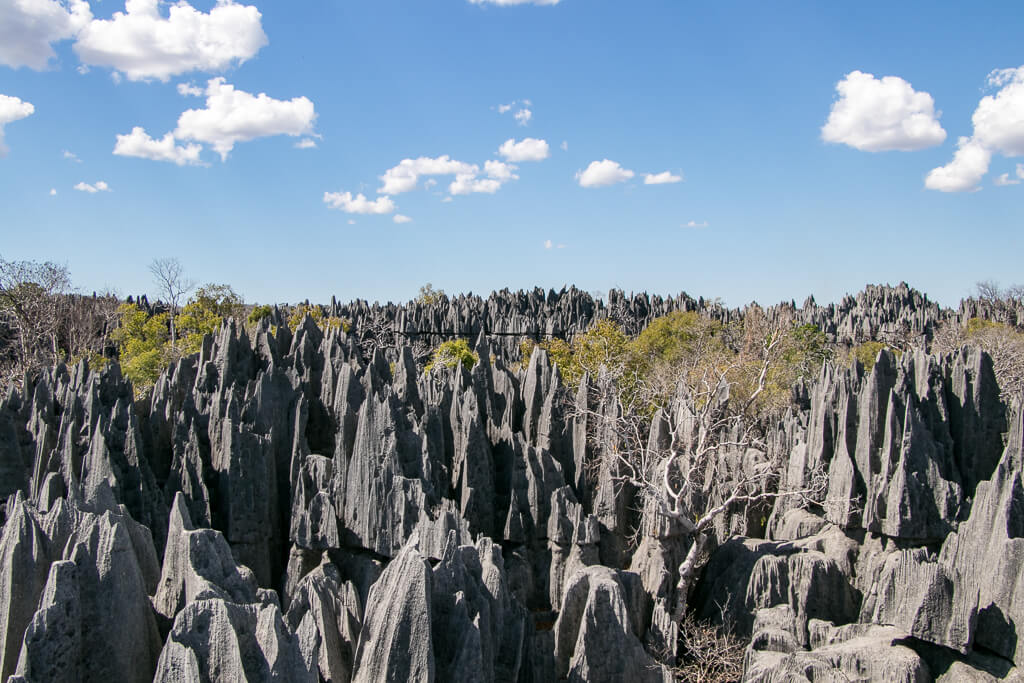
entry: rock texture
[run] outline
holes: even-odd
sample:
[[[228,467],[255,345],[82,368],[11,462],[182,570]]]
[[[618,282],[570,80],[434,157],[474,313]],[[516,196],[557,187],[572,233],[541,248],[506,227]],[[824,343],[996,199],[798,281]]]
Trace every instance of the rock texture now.
[[[666,517],[638,491],[622,486],[611,466],[590,466],[616,444],[585,415],[615,410],[600,390],[605,376],[585,376],[574,394],[542,348],[520,365],[519,341],[582,333],[597,319],[612,318],[635,333],[661,314],[694,310],[728,323],[747,314],[700,299],[610,293],[604,303],[573,289],[444,298],[432,305],[331,304],[326,312],[347,318],[352,328],[320,330],[308,317],[291,331],[280,308],[254,329],[230,321],[204,341],[201,352],[167,367],[146,400],[138,402],[115,362],[97,372],[84,361],[33,374],[0,395],[0,605],[0,681],[550,681],[666,681],[684,660],[673,615],[685,611],[728,625],[748,642],[744,678],[751,681],[887,680],[892,681],[1014,680],[1024,660],[1019,634],[1024,625],[1024,424],[1019,403],[1004,404],[989,356],[969,348],[944,356],[882,351],[872,369],[830,366],[795,387],[793,409],[765,428],[758,448],[722,451],[723,477],[698,495],[723,501],[730,476],[778,462],[778,491],[798,490],[826,477],[811,501],[780,497],[765,506],[731,508],[707,538],[708,561],[691,596],[678,594],[679,567],[691,546],[692,524]],[[937,324],[995,315],[971,301],[950,312],[905,285],[873,288],[829,306],[783,304],[765,310],[769,318],[815,324],[835,343],[897,339],[906,348],[929,338]],[[413,349],[449,338],[453,331],[469,338],[482,363],[424,375]],[[664,414],[658,413],[648,438],[654,446],[666,440]],[[667,410],[683,410],[680,396]]]

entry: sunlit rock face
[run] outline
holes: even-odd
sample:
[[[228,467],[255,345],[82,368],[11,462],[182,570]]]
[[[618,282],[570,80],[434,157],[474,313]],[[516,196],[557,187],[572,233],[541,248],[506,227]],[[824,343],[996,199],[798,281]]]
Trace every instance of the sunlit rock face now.
[[[599,457],[619,446],[594,420],[617,409],[589,375],[571,389],[544,349],[520,359],[522,338],[575,335],[609,316],[638,331],[666,312],[695,310],[727,322],[745,314],[684,295],[671,299],[613,292],[603,304],[576,290],[540,291],[405,305],[332,304],[329,313],[349,319],[352,328],[320,330],[308,317],[292,332],[281,310],[253,329],[229,321],[200,351],[168,368],[142,403],[115,364],[95,372],[85,362],[32,375],[0,402],[0,679],[16,681],[136,680],[141,681],[669,680],[681,657],[676,618],[684,612],[730,626],[746,643],[745,680],[996,680],[1014,676],[1023,657],[1024,424],[1016,404],[1006,407],[988,355],[968,348],[943,356],[882,351],[872,369],[828,366],[795,388],[793,407],[764,428],[764,443],[720,453],[725,474],[779,462],[772,493],[798,490],[823,473],[827,482],[812,502],[773,497],[766,506],[729,508],[709,533],[706,563],[689,595],[677,588],[680,566],[690,549],[692,525],[668,516]],[[765,315],[816,324],[836,344],[881,339],[925,340],[939,323],[987,314],[975,303],[945,311],[904,285],[871,288],[838,304],[770,307]],[[453,331],[465,336],[482,362],[425,374],[417,350],[435,345]],[[667,439],[664,415],[682,408],[673,401],[643,437],[656,444]],[[721,501],[727,477],[705,493]]]

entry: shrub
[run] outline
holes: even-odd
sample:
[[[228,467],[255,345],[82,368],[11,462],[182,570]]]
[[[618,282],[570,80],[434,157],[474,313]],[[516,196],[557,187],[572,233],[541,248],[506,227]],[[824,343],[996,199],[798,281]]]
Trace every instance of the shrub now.
[[[429,374],[436,368],[454,368],[460,362],[466,370],[471,370],[479,360],[478,355],[470,349],[468,341],[464,339],[444,341],[433,353],[425,368],[425,373]]]
[[[247,320],[251,325],[255,325],[272,314],[273,308],[269,305],[256,305],[249,314]]]
[[[111,339],[118,345],[122,372],[134,385],[136,397],[144,395],[155,382],[167,361],[169,354],[169,337],[168,314],[164,313],[157,315],[149,316],[135,304],[122,304],[119,308],[122,323],[111,335]]]

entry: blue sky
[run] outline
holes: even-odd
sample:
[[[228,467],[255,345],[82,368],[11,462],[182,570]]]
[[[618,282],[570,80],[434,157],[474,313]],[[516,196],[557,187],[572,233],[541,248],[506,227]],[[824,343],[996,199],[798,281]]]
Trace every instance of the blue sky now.
[[[906,281],[951,306],[981,279],[1019,282],[1024,189],[1024,5],[1016,3],[720,3],[673,0],[528,2],[451,0],[337,0],[330,2],[204,2],[0,0],[0,128],[6,155],[0,159],[0,257],[65,262],[81,290],[114,287],[124,295],[152,290],[147,264],[155,257],[177,256],[194,280],[230,283],[251,302],[345,299],[409,300],[425,281],[450,292],[563,286],[719,296],[731,305],[815,297],[829,302],[871,283]]]

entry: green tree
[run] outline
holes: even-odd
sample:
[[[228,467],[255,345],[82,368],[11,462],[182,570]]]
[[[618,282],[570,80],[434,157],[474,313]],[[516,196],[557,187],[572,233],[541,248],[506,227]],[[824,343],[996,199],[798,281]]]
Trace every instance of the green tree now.
[[[247,319],[251,325],[255,325],[272,314],[273,310],[270,305],[256,305],[250,312]]]
[[[137,398],[144,395],[153,385],[167,362],[170,352],[168,341],[169,334],[167,313],[149,316],[135,304],[122,304],[119,308],[122,323],[111,335],[111,339],[118,345],[121,368],[124,375],[133,382]]]
[[[440,344],[425,367],[425,374],[429,374],[436,368],[452,368],[461,363],[466,370],[471,370],[479,360],[479,356],[471,350],[467,340],[463,339],[445,341]]]
[[[418,304],[427,305],[431,305],[440,302],[445,293],[443,290],[433,288],[432,284],[428,282],[424,285],[420,287],[418,295],[414,301]]]
[[[294,308],[289,318],[288,325],[290,330],[294,332],[302,322],[302,321],[307,314],[319,328],[324,331],[331,329],[340,329],[346,332],[350,331],[351,325],[347,319],[333,316],[328,316],[322,307],[306,304],[302,304]]]

